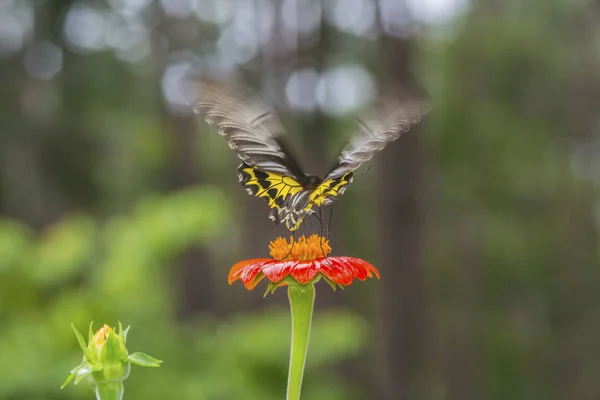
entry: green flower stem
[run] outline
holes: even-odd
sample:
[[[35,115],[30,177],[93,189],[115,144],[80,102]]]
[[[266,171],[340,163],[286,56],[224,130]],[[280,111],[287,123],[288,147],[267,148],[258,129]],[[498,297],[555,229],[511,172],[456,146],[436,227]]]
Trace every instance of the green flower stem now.
[[[123,400],[124,386],[122,381],[117,382],[101,383],[97,384],[94,388],[97,400]]]
[[[287,393],[286,400],[299,400],[300,396],[304,369],[309,339],[315,294],[315,289],[313,284],[304,285],[296,284],[290,284],[288,290],[288,295],[290,303],[292,324],[292,334],[291,347]]]

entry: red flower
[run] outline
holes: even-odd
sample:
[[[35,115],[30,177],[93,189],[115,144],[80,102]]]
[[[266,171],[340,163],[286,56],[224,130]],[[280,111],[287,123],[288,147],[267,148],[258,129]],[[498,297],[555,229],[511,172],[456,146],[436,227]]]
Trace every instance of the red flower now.
[[[356,278],[362,281],[374,276],[380,279],[380,274],[374,266],[363,260],[351,257],[327,257],[331,250],[328,240],[315,234],[307,238],[303,236],[296,241],[291,237],[289,243],[281,237],[270,243],[270,253],[273,258],[259,258],[242,261],[232,267],[228,277],[229,285],[238,279],[242,281],[248,290],[253,290],[265,276],[273,283],[275,287],[286,285],[288,277],[301,284],[313,282],[323,278],[335,288],[335,284],[347,286]]]

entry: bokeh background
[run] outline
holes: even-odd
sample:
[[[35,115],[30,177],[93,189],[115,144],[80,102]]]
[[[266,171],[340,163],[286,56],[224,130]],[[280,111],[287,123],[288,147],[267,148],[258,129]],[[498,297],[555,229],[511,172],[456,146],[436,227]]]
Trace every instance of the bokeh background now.
[[[600,271],[598,263],[598,184],[600,180],[600,1],[589,0],[0,0],[0,400],[85,399],[94,396],[85,384],[58,389],[81,355],[69,323],[85,331],[89,322],[132,325],[128,348],[165,360],[160,369],[134,368],[126,384],[126,398],[152,400],[282,399],[285,391],[290,327],[285,290],[263,299],[261,288],[251,292],[225,281],[230,266],[242,259],[268,255],[268,242],[286,231],[271,225],[264,201],[250,197],[239,187],[235,169],[239,162],[223,139],[190,112],[180,81],[189,71],[235,77],[260,89],[278,108],[298,155],[310,173],[323,173],[347,140],[355,117],[376,95],[376,88],[415,74],[434,99],[435,111],[362,170],[344,196],[335,203],[331,231],[334,253],[366,258],[380,269],[382,277],[335,292],[319,284],[303,395],[305,399],[404,400],[599,399],[600,393]]]

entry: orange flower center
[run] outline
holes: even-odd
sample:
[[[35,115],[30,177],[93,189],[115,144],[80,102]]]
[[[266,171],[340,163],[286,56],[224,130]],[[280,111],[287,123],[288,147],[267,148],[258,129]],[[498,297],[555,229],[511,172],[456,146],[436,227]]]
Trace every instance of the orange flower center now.
[[[277,260],[312,260],[318,258],[324,257],[329,254],[332,250],[327,239],[316,234],[314,234],[307,238],[303,235],[296,242],[292,236],[288,244],[286,239],[280,237],[273,241],[269,245],[271,257]]]
[[[102,347],[108,337],[109,334],[111,330],[111,327],[105,324],[101,329],[97,331],[95,335],[93,337],[93,341],[96,347]]]

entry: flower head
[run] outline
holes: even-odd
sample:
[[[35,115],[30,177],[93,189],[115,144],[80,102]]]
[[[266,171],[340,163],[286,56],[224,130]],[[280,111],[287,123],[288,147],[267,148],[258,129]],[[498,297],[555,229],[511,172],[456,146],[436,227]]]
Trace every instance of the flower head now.
[[[252,290],[266,276],[269,280],[271,289],[293,282],[304,284],[315,282],[323,277],[334,289],[336,285],[347,286],[356,278],[362,281],[373,276],[380,277],[379,273],[376,268],[366,261],[357,258],[341,256],[327,257],[331,250],[328,240],[316,234],[307,238],[303,236],[296,240],[292,237],[288,243],[283,237],[271,242],[269,247],[272,258],[259,258],[242,261],[233,266],[230,271],[228,280],[231,285],[236,280],[240,279],[248,290]]]

